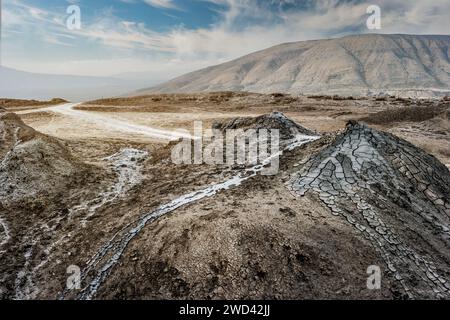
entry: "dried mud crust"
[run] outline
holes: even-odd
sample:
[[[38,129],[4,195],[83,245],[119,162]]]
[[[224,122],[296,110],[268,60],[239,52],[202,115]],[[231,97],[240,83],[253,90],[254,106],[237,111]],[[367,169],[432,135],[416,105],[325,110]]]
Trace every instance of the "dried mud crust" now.
[[[240,187],[230,189],[213,197],[181,208],[149,224],[135,240],[131,242],[117,265],[97,292],[96,298],[121,299],[189,299],[240,299],[365,298],[384,299],[401,298],[404,294],[400,285],[387,273],[383,279],[383,290],[374,292],[366,289],[367,267],[372,264],[382,265],[383,261],[378,252],[359,233],[344,222],[332,216],[312,198],[297,200],[288,192],[283,183],[287,177],[283,174],[275,177],[256,177],[246,182]],[[322,150],[324,142],[333,138],[325,138],[319,142],[286,153],[282,166],[283,171],[293,170],[306,155]]]
[[[369,240],[382,256],[390,272],[402,285],[406,294],[412,298],[450,298],[450,253],[449,249],[450,229],[450,171],[436,159],[407,142],[392,135],[376,131],[361,123],[351,122],[348,126],[346,132],[342,134],[327,148],[312,157],[287,185],[296,196],[302,197],[310,193],[315,194],[323,205],[330,209],[332,214],[345,220]]]
[[[48,197],[65,189],[68,184],[90,168],[82,162],[73,156],[62,142],[54,138],[41,134],[23,123],[19,117],[12,113],[0,113],[0,155],[1,159],[0,166],[0,198],[5,205],[26,199],[32,199],[38,196]]]
[[[382,264],[382,259],[374,249],[350,227],[333,217],[323,208],[314,206],[314,202],[308,199],[301,201],[294,200],[279,179],[258,177],[237,189],[231,190],[181,209],[156,221],[145,229],[139,238],[131,243],[122,260],[130,263],[122,263],[112,271],[111,275],[98,292],[97,298],[118,299],[301,299],[336,298],[344,299],[359,298],[389,299],[401,295],[401,290],[389,275],[384,279],[386,286],[379,292],[366,290],[367,263]]]
[[[97,188],[86,186],[91,192],[75,198],[62,212],[66,218],[57,225],[56,233],[50,233],[41,241],[42,232],[34,228],[32,233],[34,238],[24,240],[17,236],[16,253],[9,256],[17,262],[13,265],[9,263],[4,266],[9,279],[4,283],[7,287],[4,297],[18,297],[27,299],[40,298],[51,299],[60,298],[65,289],[67,277],[67,267],[72,264],[84,268],[98,250],[117,232],[138,219],[143,213],[155,210],[162,204],[169,202],[180,194],[186,193],[226,178],[227,173],[212,167],[203,167],[192,170],[191,166],[178,167],[170,162],[170,148],[164,146],[158,154],[165,155],[162,159],[149,156],[144,160],[139,159],[143,152],[126,149],[104,161],[112,160],[112,164],[118,171],[115,175],[103,179]],[[123,183],[129,176],[134,182],[137,174],[142,181],[137,184]],[[128,154],[131,164],[125,165],[121,159]],[[130,171],[135,163],[141,167],[138,172]],[[61,212],[49,206],[48,211],[54,214]],[[115,194],[116,190],[122,191],[121,195]],[[38,247],[33,243],[33,239],[38,241]],[[64,298],[73,298],[70,294]],[[26,276],[21,276],[24,271]]]
[[[332,216],[312,199],[297,200],[285,189],[283,176],[269,177],[257,176],[237,188],[230,189],[213,197],[183,207],[155,221],[142,230],[141,235],[132,241],[117,265],[97,292],[96,298],[142,299],[184,299],[188,298],[207,299],[248,299],[355,298],[401,298],[403,293],[400,286],[389,275],[385,275],[383,291],[374,292],[366,289],[367,265],[382,264],[383,260],[370,244],[348,225]],[[316,152],[318,148],[306,146],[306,150],[295,150],[293,154],[287,153],[282,170],[289,170],[305,153]]]
[[[85,174],[69,189],[62,189],[60,200],[44,197],[39,207],[26,203],[13,218],[6,220],[10,239],[0,252],[2,258],[0,296],[4,298],[61,298],[182,299],[189,298],[206,299],[227,298],[234,299],[367,298],[384,299],[416,297],[430,298],[447,297],[446,284],[449,262],[448,233],[443,227],[448,226],[448,172],[437,160],[406,142],[395,137],[353,122],[346,131],[337,137],[333,134],[286,153],[282,156],[280,173],[272,177],[257,176],[208,198],[192,202],[150,221],[138,230],[134,230],[135,223],[182,196],[228,180],[238,174],[242,168],[174,165],[170,159],[171,145],[151,150],[147,159],[141,158],[142,150],[123,152],[137,156],[121,170],[120,151],[125,146],[123,141],[108,141],[88,158],[94,162],[107,155],[116,154],[105,161],[98,174]],[[349,197],[342,176],[334,183],[340,183],[342,188],[333,206],[323,200],[321,185],[312,187],[313,183],[300,183],[329,157],[339,161],[342,157],[332,154],[336,151],[355,161],[355,166],[345,167],[357,183],[350,186],[356,196]],[[83,270],[83,291],[65,291],[68,265],[77,265]],[[383,270],[382,291],[366,290],[367,267],[378,264]],[[130,187],[120,196],[114,197],[115,186],[128,178],[141,181]],[[82,142],[71,141],[68,146],[83,153],[98,142]],[[114,263],[101,282],[94,282],[99,272],[110,260]],[[319,168],[318,178],[334,179],[337,169],[327,172]],[[15,208],[0,207],[0,212],[11,215]],[[110,194],[112,201],[101,202],[100,197]],[[96,260],[103,252],[107,253],[104,260]],[[116,250],[103,250],[110,243]],[[126,236],[129,230],[133,236],[129,242]],[[34,227],[22,228],[25,217],[26,224]],[[72,189],[76,194],[65,198]],[[346,212],[337,214],[335,207]],[[427,186],[420,191],[420,183]]]
[[[0,291],[0,298],[34,298],[32,290],[22,292],[23,284],[31,278],[34,268],[47,261],[49,253],[57,243],[57,239],[63,237],[65,232],[76,230],[76,223],[70,220],[70,208],[101,188],[103,183],[107,183],[109,177],[106,171],[100,168],[87,165],[70,153],[63,141],[42,134],[25,125],[14,113],[0,113],[0,227]],[[30,264],[33,259],[36,263]]]
[[[123,261],[132,261],[130,265],[121,264],[114,269],[97,293],[101,298],[122,298],[139,297],[155,299],[164,298],[184,299],[188,298],[249,299],[278,298],[290,299],[307,298],[379,298],[386,299],[421,298],[448,298],[449,255],[448,240],[448,217],[449,171],[434,158],[405,141],[352,121],[346,131],[336,138],[329,136],[286,155],[282,163],[282,171],[291,173],[294,178],[279,176],[270,178],[256,177],[239,187],[182,208],[155,221],[146,228],[138,239],[132,242],[122,257]],[[374,292],[366,289],[367,269],[371,265],[379,265],[383,271],[382,291]],[[283,180],[296,197],[290,196],[283,184]],[[140,280],[133,281],[135,272],[142,274]],[[142,280],[149,273],[149,280]]]

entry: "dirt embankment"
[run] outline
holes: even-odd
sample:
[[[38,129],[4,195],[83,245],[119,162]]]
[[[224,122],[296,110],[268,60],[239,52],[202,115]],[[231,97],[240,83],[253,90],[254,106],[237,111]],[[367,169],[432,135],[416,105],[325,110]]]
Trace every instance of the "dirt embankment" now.
[[[0,107],[2,107],[9,111],[19,111],[32,109],[38,107],[56,105],[64,103],[65,103],[69,102],[65,100],[60,98],[55,98],[51,100],[47,101],[30,100],[12,99],[4,99],[0,98]]]
[[[4,112],[0,114],[0,124],[1,140],[0,155],[2,159],[0,167],[0,179],[2,187],[0,194],[3,200],[8,199],[15,201],[24,197],[33,198],[41,193],[50,194],[60,188],[67,182],[78,174],[84,171],[86,167],[81,161],[74,158],[62,142],[52,137],[41,134],[23,123],[18,116],[12,113]]]
[[[450,103],[444,99],[440,101],[425,101],[412,105],[397,107],[389,106],[384,110],[359,118],[360,120],[373,125],[382,130],[386,130],[407,140],[419,147],[436,156],[445,164],[450,165]]]
[[[361,120],[370,124],[383,125],[387,125],[396,123],[407,122],[421,122],[425,121],[430,120],[436,117],[439,117],[446,120],[450,120],[449,116],[450,114],[450,103],[445,103],[429,106],[406,107],[396,108],[390,108],[386,110],[382,111],[360,119]]]
[[[65,227],[71,223],[69,208],[101,189],[103,182],[108,180],[108,174],[100,168],[88,165],[71,153],[64,142],[52,137],[40,133],[23,123],[19,117],[12,113],[0,112],[0,258],[0,298],[24,298],[33,296],[21,291],[22,286],[34,275],[32,269],[45,262],[55,244],[56,239],[66,236],[65,232],[70,232]],[[33,261],[38,261],[35,265]]]

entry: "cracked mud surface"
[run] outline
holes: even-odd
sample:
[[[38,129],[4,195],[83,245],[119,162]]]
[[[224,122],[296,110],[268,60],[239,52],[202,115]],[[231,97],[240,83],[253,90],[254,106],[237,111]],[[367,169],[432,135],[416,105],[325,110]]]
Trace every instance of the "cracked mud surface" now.
[[[422,122],[370,127],[351,121],[345,131],[336,132],[352,117],[368,116],[383,107],[384,101],[373,106],[371,101],[323,101],[318,98],[306,101],[292,98],[223,94],[228,101],[212,101],[223,97],[213,95],[194,101],[168,96],[161,101],[177,111],[178,106],[204,104],[208,111],[219,109],[223,123],[216,128],[280,128],[282,139],[321,134],[322,138],[289,148],[293,141],[284,141],[281,145],[287,149],[280,160],[280,173],[274,176],[240,175],[250,167],[174,165],[169,158],[172,144],[165,146],[133,137],[107,136],[75,138],[75,131],[69,133],[70,139],[60,140],[38,133],[13,116],[0,111],[0,155],[2,163],[0,177],[5,183],[0,190],[0,297],[11,299],[190,299],[356,299],[449,298],[450,253],[449,246],[449,170],[437,159],[413,145],[385,131],[393,132],[414,142],[425,137],[432,147],[437,140],[445,148],[447,142],[447,120],[439,116]],[[82,291],[66,291],[67,269],[70,265],[78,265],[83,273]],[[382,271],[382,290],[366,290],[367,267],[378,264]],[[22,116],[26,122],[39,127],[51,118],[55,127],[62,120],[42,112]],[[126,118],[134,112],[127,109],[125,99],[120,106],[110,106],[105,112],[122,112]],[[249,104],[254,116],[268,115],[249,119],[240,108]],[[286,111],[296,119],[297,123],[277,113],[270,114],[274,109]],[[437,149],[433,154],[445,160],[445,153]],[[154,107],[143,105],[153,113]],[[89,111],[89,103],[82,108]]]
[[[378,132],[360,123],[349,123],[346,132],[336,138],[332,145],[310,159],[289,184],[290,191],[299,196],[304,196],[309,192],[316,194],[322,203],[331,210],[332,214],[341,217],[362,233],[380,252],[389,270],[402,285],[406,293],[412,298],[434,297],[439,298],[448,298],[450,294],[449,270],[450,208],[450,175],[448,169],[434,158],[408,143],[388,134]],[[417,239],[427,239],[426,243],[418,243]],[[436,250],[442,254],[436,255]]]

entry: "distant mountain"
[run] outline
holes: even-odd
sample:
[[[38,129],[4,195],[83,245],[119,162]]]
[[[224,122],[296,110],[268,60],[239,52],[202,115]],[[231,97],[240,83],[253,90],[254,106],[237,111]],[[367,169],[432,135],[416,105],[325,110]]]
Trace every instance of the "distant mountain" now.
[[[118,96],[130,91],[138,88],[137,83],[132,84],[128,81],[116,78],[75,76],[65,75],[35,74],[4,67],[0,67],[0,97],[6,98],[27,99],[36,99],[47,100],[56,97],[60,97],[68,100],[75,101],[89,100],[103,97]]]
[[[259,92],[263,93],[278,92],[297,94],[332,94],[359,95],[387,93],[409,96],[424,96],[441,95],[450,92],[450,35],[387,35],[371,34],[344,37],[336,39],[308,41],[283,44],[245,56],[236,60],[190,73],[153,88],[140,90],[134,94],[181,92],[221,91],[226,90]]]

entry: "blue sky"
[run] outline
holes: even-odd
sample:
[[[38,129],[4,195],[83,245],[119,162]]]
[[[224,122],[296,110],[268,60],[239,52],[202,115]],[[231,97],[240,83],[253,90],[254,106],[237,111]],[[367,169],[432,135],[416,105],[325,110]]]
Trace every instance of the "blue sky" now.
[[[343,36],[348,34],[373,32],[366,28],[367,7],[372,4],[379,5],[382,11],[382,29],[376,32],[386,33],[448,34],[450,29],[450,0],[377,0],[370,1],[352,0],[133,0],[3,0],[3,15],[2,61],[3,65],[27,71],[38,72],[106,76],[129,73],[133,76],[141,72],[152,77],[155,83],[196,69],[230,60],[251,52],[284,42]],[[69,30],[66,25],[67,7],[74,4],[81,8],[81,30]]]

